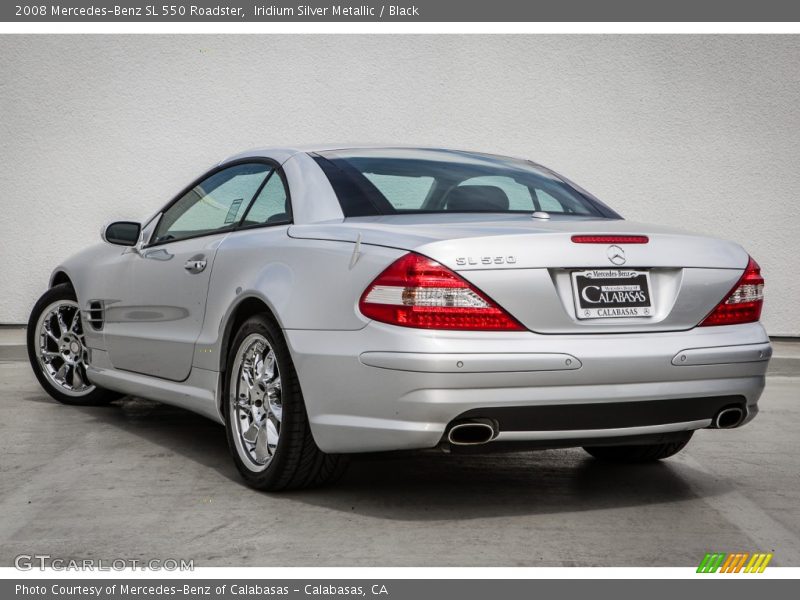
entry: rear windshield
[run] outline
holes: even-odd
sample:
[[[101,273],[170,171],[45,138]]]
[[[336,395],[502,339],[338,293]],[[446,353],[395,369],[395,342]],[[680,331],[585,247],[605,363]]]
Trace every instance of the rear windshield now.
[[[316,153],[314,157],[331,182],[346,217],[411,213],[504,213],[544,211],[552,214],[620,218],[601,203],[549,171],[526,161],[489,155],[444,150],[402,149],[358,149]]]

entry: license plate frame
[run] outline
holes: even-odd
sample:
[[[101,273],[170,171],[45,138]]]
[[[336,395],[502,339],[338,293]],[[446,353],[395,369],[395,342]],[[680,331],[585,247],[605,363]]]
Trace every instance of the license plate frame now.
[[[600,268],[579,270],[571,272],[571,281],[576,317],[581,320],[612,318],[648,318],[653,316],[654,312],[650,274],[648,270],[634,269],[610,269]]]

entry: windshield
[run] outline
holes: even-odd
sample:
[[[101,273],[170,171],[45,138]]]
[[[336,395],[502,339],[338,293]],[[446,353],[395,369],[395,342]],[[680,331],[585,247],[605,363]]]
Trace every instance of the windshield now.
[[[465,152],[442,150],[382,148],[328,151],[317,153],[314,157],[331,182],[346,217],[412,213],[472,213],[476,212],[503,213],[544,211],[552,214],[620,218],[615,213],[598,201],[547,170],[522,160]]]

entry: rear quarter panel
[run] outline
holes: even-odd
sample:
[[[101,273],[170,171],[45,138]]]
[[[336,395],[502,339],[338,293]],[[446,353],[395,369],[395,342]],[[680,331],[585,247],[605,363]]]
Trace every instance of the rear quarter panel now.
[[[405,251],[390,248],[362,245],[353,265],[355,243],[347,242],[289,238],[286,225],[237,231],[228,236],[219,248],[211,276],[205,322],[195,352],[195,367],[218,371],[226,348],[222,347],[226,325],[241,302],[252,297],[260,299],[267,305],[283,329],[352,331],[364,328],[368,321],[358,311],[358,301],[362,292],[374,278]]]

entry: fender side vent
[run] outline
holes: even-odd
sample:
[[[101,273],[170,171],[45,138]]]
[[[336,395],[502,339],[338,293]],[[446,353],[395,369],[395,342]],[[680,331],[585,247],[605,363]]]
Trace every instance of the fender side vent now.
[[[99,301],[93,301],[89,303],[88,319],[90,324],[93,329],[98,331],[103,329],[104,323],[104,310],[103,303]]]

